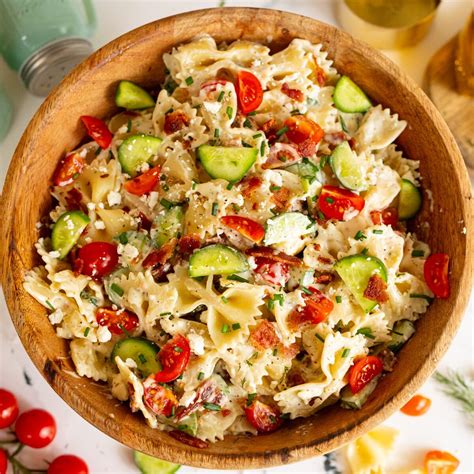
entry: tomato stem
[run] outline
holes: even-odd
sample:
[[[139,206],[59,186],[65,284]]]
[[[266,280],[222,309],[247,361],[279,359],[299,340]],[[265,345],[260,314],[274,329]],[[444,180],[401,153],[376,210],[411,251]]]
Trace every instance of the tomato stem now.
[[[4,440],[0,441],[0,445],[9,444],[15,444],[19,441],[17,440],[19,439],[15,438],[11,440]]]

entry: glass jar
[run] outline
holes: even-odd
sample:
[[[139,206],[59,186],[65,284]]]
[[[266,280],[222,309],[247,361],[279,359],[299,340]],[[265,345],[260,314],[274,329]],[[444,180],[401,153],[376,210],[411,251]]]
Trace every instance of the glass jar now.
[[[1,143],[9,129],[12,117],[12,108],[11,103],[0,83],[0,141]]]
[[[11,68],[18,71],[27,88],[35,95],[44,96],[65,76],[70,69],[80,62],[92,52],[92,44],[86,39],[94,32],[96,24],[95,12],[91,0],[0,0],[0,53]]]

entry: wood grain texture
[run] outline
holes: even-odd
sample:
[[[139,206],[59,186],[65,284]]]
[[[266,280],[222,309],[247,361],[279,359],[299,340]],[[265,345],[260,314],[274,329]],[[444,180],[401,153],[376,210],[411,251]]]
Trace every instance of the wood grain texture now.
[[[2,207],[2,244],[3,282],[8,306],[19,335],[31,358],[57,393],[86,420],[117,440],[131,447],[167,460],[200,467],[238,469],[264,467],[285,464],[334,450],[382,422],[408,400],[432,372],[447,348],[460,323],[472,283],[473,247],[473,210],[471,189],[460,153],[449,130],[432,104],[418,87],[384,56],[333,27],[305,17],[273,10],[242,8],[227,8],[196,11],[156,21],[124,35],[105,46],[69,74],[47,99],[31,121],[15,152],[5,185]],[[210,33],[217,41],[243,39],[269,43],[274,51],[285,47],[292,38],[299,37],[323,44],[339,71],[350,76],[375,100],[397,112],[409,125],[398,141],[408,157],[420,160],[424,187],[432,190],[434,203],[432,212],[427,199],[418,221],[428,221],[430,227],[414,225],[435,251],[446,252],[452,257],[451,274],[452,293],[450,299],[435,301],[426,314],[417,324],[417,333],[402,350],[395,371],[384,378],[367,404],[358,412],[331,407],[316,416],[291,422],[275,433],[260,437],[230,436],[204,450],[186,447],[162,432],[148,428],[143,419],[107,396],[105,387],[74,376],[67,343],[56,336],[43,308],[24,292],[22,285],[24,272],[39,262],[33,245],[37,238],[35,224],[51,205],[48,185],[56,165],[64,153],[80,142],[85,134],[77,118],[83,114],[105,117],[115,111],[113,95],[117,81],[127,78],[148,87],[156,87],[163,76],[162,54],[177,44],[188,41],[201,33]]]

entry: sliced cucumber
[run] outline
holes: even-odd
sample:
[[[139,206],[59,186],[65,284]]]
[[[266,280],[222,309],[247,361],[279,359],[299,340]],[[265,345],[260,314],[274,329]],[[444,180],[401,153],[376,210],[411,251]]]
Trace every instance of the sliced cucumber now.
[[[406,179],[402,179],[401,188],[399,196],[398,213],[401,220],[409,219],[414,217],[419,211],[422,205],[422,196],[420,190],[410,181]]]
[[[413,322],[406,320],[401,320],[396,322],[392,330],[392,337],[388,344],[389,349],[394,352],[398,352],[401,348],[416,331]]]
[[[160,247],[173,238],[176,237],[183,232],[183,227],[184,213],[181,206],[173,206],[162,214],[157,216],[154,221],[153,228],[154,241],[157,247]]]
[[[259,151],[255,148],[235,147],[227,147],[204,145],[200,145],[197,150],[197,155],[207,173],[214,179],[222,178],[232,183],[240,181],[255,162]]]
[[[336,84],[333,95],[334,104],[338,110],[348,113],[358,113],[365,112],[373,105],[364,92],[347,76],[342,76]]]
[[[214,244],[196,251],[191,255],[189,262],[189,276],[196,277],[212,275],[225,275],[239,273],[248,270],[249,266],[247,261],[243,254],[233,248],[219,244]]]
[[[198,421],[196,413],[193,413],[187,417],[180,422],[177,426],[178,429],[187,433],[192,436],[196,436],[198,427]]]
[[[131,136],[125,139],[119,147],[118,152],[118,158],[124,172],[133,177],[137,174],[143,164],[148,162],[153,157],[157,155],[162,140],[157,137],[141,134]]]
[[[318,167],[314,164],[305,156],[301,162],[288,166],[285,170],[297,175],[301,178],[304,191],[308,191],[311,184],[316,180],[320,182],[322,181],[321,174]]]
[[[116,92],[115,99],[116,105],[128,109],[143,109],[152,107],[155,105],[155,101],[149,93],[133,82],[126,80],[122,80],[118,85]]]
[[[134,451],[134,460],[137,466],[140,470],[142,474],[173,474],[177,472],[181,465],[162,460],[145,454],[138,451]]]
[[[117,288],[113,285],[117,279],[120,279],[122,275],[127,275],[131,272],[129,268],[120,268],[103,278],[104,288],[107,295],[113,304],[115,304],[120,307],[123,307],[122,300],[122,295],[113,290]]]
[[[283,242],[289,239],[296,239],[303,235],[309,234],[315,232],[315,225],[313,221],[308,218],[308,216],[298,212],[290,212],[280,214],[267,220],[264,240],[264,244],[266,246]]]
[[[347,409],[360,409],[365,403],[376,387],[380,378],[380,375],[371,380],[366,386],[357,393],[353,394],[351,389],[349,385],[344,388],[341,393],[341,407]]]
[[[59,258],[64,258],[69,252],[79,239],[81,234],[89,223],[90,219],[87,215],[80,211],[69,211],[62,214],[58,219],[54,225],[51,238],[53,251],[59,251],[60,255]]]
[[[352,150],[348,142],[346,141],[337,146],[330,157],[330,164],[334,173],[342,185],[346,188],[355,191],[362,191],[366,189],[364,177],[357,155]]]
[[[161,364],[157,359],[159,348],[156,344],[149,340],[138,337],[128,337],[117,342],[114,347],[112,353],[112,358],[114,361],[117,356],[125,362],[128,359],[132,359],[136,364],[138,369],[144,378],[151,374],[157,373],[162,370]]]
[[[357,254],[341,258],[334,266],[336,271],[352,293],[357,301],[365,312],[369,312],[375,308],[378,302],[367,299],[363,295],[368,285],[369,279],[375,274],[379,275],[386,283],[387,279],[387,270],[383,262],[379,259],[375,257],[361,254]]]

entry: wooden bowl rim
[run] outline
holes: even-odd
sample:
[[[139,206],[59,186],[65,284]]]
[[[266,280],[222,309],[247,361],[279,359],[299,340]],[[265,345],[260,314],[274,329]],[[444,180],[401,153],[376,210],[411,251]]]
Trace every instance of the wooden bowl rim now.
[[[184,446],[152,446],[150,442],[131,442],[129,438],[125,441],[127,430],[117,435],[109,427],[110,421],[104,416],[95,414],[80,395],[69,389],[69,382],[64,378],[59,384],[57,379],[61,377],[61,372],[57,372],[55,384],[43,373],[44,361],[38,352],[29,352],[20,314],[15,314],[12,294],[25,292],[8,274],[24,271],[20,265],[13,265],[13,272],[6,268],[9,255],[14,253],[14,239],[1,251],[2,263],[2,280],[4,285],[8,309],[16,330],[30,358],[59,396],[81,416],[103,432],[134,449],[141,450],[168,460],[198,467],[226,469],[244,469],[270,467],[298,461],[333,450],[366,432],[382,422],[401,407],[434,371],[440,356],[444,354],[461,322],[473,281],[472,266],[474,251],[473,233],[468,231],[465,256],[466,270],[458,287],[464,290],[453,296],[454,302],[450,319],[450,327],[441,332],[431,351],[438,356],[425,359],[411,380],[383,406],[360,421],[348,423],[346,427],[333,435],[291,448],[270,450],[263,452],[247,454],[243,452],[238,454],[207,452]],[[61,103],[63,99],[73,92],[77,77],[103,67],[114,57],[160,33],[159,27],[184,19],[200,18],[205,14],[222,14],[233,18],[242,13],[264,14],[280,20],[279,27],[283,28],[286,20],[290,19],[310,22],[331,32],[335,38],[340,37],[351,40],[376,59],[380,68],[397,77],[429,113],[438,122],[436,126],[440,134],[452,149],[453,169],[460,187],[465,193],[460,197],[462,209],[468,218],[474,216],[470,184],[462,158],[452,135],[439,113],[417,84],[384,55],[333,26],[305,16],[273,9],[245,7],[228,7],[203,9],[171,16],[148,23],[126,33],[106,44],[68,74],[47,98],[35,114],[25,130],[15,151],[7,173],[1,205],[2,215],[8,215],[15,206],[15,179],[21,174],[22,156],[28,152],[28,141],[38,139],[38,124],[47,119]],[[4,219],[1,235],[8,238],[13,236],[14,219]],[[466,226],[472,230],[472,222],[467,221]]]

